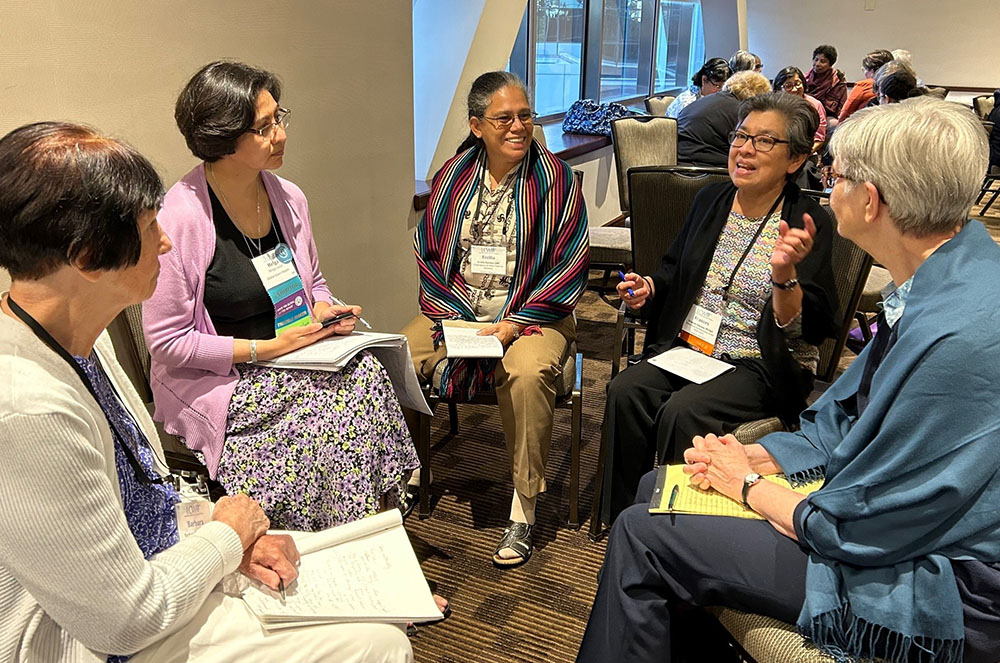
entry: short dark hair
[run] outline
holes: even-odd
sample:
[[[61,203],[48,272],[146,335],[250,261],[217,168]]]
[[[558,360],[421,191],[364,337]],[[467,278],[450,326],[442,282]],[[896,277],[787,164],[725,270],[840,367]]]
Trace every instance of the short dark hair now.
[[[159,209],[164,193],[162,182],[152,164],[132,147],[86,126],[59,122],[39,122],[17,128],[0,139],[0,266],[8,270],[12,279],[36,280],[72,263],[91,271],[120,269],[137,264],[141,251],[141,238],[137,224],[141,212]]]
[[[862,61],[862,67],[866,70],[876,71],[885,64],[893,60],[894,58],[891,52],[885,49],[878,49],[867,54]]]
[[[206,162],[212,162],[235,152],[237,139],[253,127],[256,116],[256,103],[262,91],[268,91],[276,102],[280,102],[282,89],[279,79],[270,72],[236,61],[215,61],[204,66],[189,80],[177,99],[174,116],[178,127],[192,153]]]
[[[804,74],[798,67],[793,66],[789,66],[780,70],[774,79],[772,89],[776,92],[781,92],[785,82],[794,75],[797,75],[805,87],[806,81]]]
[[[781,92],[771,92],[751,97],[741,103],[739,110],[737,127],[741,124],[750,113],[772,111],[778,112],[785,117],[788,130],[788,150],[791,157],[811,154],[814,136],[819,126],[818,113],[810,103],[801,97]]]
[[[702,77],[706,76],[714,83],[720,84],[727,80],[732,73],[726,60],[716,57],[708,60],[703,65],[693,76],[691,80],[694,85],[700,87],[702,84]]]
[[[813,59],[820,54],[824,55],[831,65],[835,64],[838,58],[837,49],[831,45],[824,44],[816,47],[814,50],[812,55]]]
[[[900,70],[888,74],[881,78],[878,90],[879,94],[884,96],[894,101],[900,101],[910,98],[924,95],[926,91],[918,87],[916,77],[908,71]]]

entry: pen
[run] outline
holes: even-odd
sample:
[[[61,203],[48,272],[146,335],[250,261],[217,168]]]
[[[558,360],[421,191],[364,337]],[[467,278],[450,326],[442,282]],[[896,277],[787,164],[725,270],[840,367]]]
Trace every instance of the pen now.
[[[618,270],[618,274],[619,274],[621,280],[624,281],[626,280],[626,276],[622,270]],[[630,297],[634,297],[635,296],[634,292],[632,288],[627,288],[627,292]]]
[[[356,316],[352,311],[346,311],[335,315],[322,321],[321,325],[325,328],[336,323]]]
[[[347,306],[344,301],[343,301],[338,298],[331,295],[331,297],[335,303],[341,306]],[[358,319],[364,326],[370,330],[372,329],[371,325],[362,317],[358,317]]]
[[[668,511],[673,512],[674,508],[674,504],[679,491],[679,485],[675,484],[672,489],[668,503]]]
[[[283,604],[286,600],[286,594],[284,582],[282,578],[279,578],[279,583],[278,590],[280,594]]]

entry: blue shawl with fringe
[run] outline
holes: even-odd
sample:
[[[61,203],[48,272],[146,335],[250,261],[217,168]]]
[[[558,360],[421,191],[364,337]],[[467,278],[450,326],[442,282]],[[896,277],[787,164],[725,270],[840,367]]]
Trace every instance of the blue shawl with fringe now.
[[[950,560],[1000,561],[1000,308],[996,304],[996,288],[1000,281],[1000,249],[980,223],[972,221],[936,251],[916,271],[902,316],[896,324],[897,338],[874,374],[868,403],[859,417],[855,398],[871,345],[801,418],[801,431],[768,435],[761,442],[794,482],[826,477],[822,489],[812,494],[798,514],[797,529],[810,551],[806,580],[806,598],[797,624],[802,634],[839,660],[872,656],[873,642],[880,641],[884,658],[901,663],[923,651],[921,660],[961,663],[964,643],[963,611]]]

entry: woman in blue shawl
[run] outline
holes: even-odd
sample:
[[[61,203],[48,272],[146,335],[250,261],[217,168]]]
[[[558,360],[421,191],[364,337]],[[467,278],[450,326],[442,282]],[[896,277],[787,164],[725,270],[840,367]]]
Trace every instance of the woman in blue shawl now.
[[[966,221],[988,159],[985,136],[974,115],[954,104],[924,98],[858,112],[839,127],[832,142],[834,179],[831,201],[840,233],[871,253],[892,275],[877,336],[848,369],[802,417],[799,432],[768,435],[760,444],[743,447],[732,437],[699,436],[685,453],[685,471],[696,486],[717,491],[763,516],[766,521],[704,516],[652,516],[647,510],[655,475],[646,475],[636,503],[618,518],[610,536],[606,561],[578,661],[669,661],[671,612],[678,603],[728,606],[797,623],[800,633],[840,661],[875,657],[885,661],[996,662],[1000,656],[1000,454],[997,450],[1000,429],[1000,311],[992,302],[1000,274],[1000,249],[980,223]],[[782,472],[794,483],[823,479],[822,487],[807,497],[759,477]]]

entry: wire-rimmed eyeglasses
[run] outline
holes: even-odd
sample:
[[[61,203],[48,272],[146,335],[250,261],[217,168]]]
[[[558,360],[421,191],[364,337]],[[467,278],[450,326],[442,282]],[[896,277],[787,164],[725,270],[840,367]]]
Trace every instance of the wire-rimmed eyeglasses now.
[[[514,115],[503,115],[492,117],[484,117],[483,119],[490,121],[497,130],[507,130],[512,127],[515,119],[519,120],[525,126],[533,124],[538,114],[532,111],[525,111]]]
[[[273,122],[268,123],[264,128],[254,128],[248,129],[248,132],[253,133],[265,138],[270,139],[273,135],[275,130],[279,125],[286,130],[289,125],[290,121],[289,117],[291,113],[290,109],[282,108],[278,108],[275,114]]]

